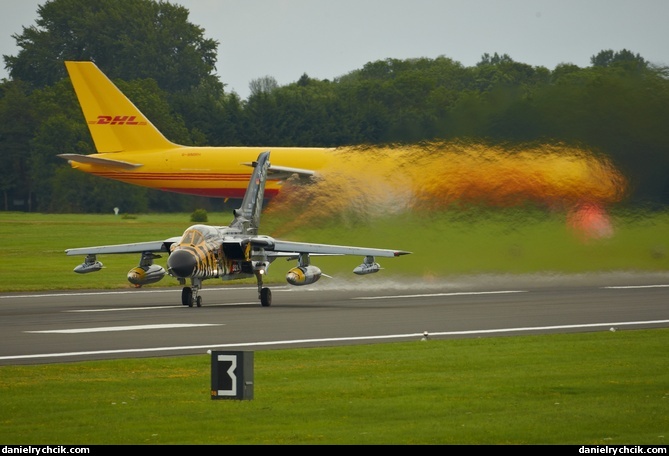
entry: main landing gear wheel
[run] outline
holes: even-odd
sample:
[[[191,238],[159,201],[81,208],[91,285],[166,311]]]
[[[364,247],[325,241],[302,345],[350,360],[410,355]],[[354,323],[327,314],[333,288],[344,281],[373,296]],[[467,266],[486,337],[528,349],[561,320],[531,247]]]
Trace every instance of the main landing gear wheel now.
[[[263,307],[267,307],[271,305],[272,299],[272,294],[270,288],[262,288],[261,291],[260,296],[261,304]]]
[[[193,307],[194,303],[198,307],[202,307],[202,297],[198,295],[194,298],[193,294],[193,289],[190,287],[184,287],[182,290],[182,303],[184,306]]]
[[[193,300],[192,291],[190,287],[184,287],[182,290],[182,305],[192,307],[193,305]],[[201,304],[201,300],[198,300],[198,308]]]

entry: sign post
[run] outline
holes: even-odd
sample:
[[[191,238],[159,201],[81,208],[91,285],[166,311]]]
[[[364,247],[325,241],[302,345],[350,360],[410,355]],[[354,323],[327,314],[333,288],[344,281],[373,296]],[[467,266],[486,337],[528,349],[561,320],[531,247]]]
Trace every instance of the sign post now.
[[[253,352],[235,351],[211,351],[211,399],[227,399],[248,400],[253,399]]]

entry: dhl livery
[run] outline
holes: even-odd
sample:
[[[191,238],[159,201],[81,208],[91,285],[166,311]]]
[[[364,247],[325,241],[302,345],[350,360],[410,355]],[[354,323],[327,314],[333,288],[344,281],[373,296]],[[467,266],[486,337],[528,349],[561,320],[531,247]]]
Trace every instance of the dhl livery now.
[[[128,281],[137,286],[158,282],[167,274],[177,279],[182,286],[181,303],[190,307],[203,305],[199,293],[203,280],[212,279],[230,280],[255,277],[257,281],[258,297],[262,306],[270,306],[272,301],[271,289],[263,286],[263,278],[272,262],[279,257],[297,260],[298,264],[287,272],[286,279],[289,284],[298,286],[314,283],[323,275],[320,269],[310,263],[310,255],[358,255],[364,257],[363,262],[352,271],[356,274],[363,275],[378,272],[381,268],[374,257],[396,257],[411,253],[407,251],[286,241],[259,234],[260,217],[267,178],[270,168],[270,151],[259,153],[256,161],[251,163],[253,171],[239,209],[233,211],[234,218],[230,225],[222,227],[199,224],[191,226],[180,236],[154,241],[115,245],[67,249],[66,255],[86,255],[84,262],[73,269],[76,273],[88,273],[101,270],[103,266],[96,256],[101,254],[141,253],[140,264],[129,271],[127,275]],[[162,253],[167,253],[167,270],[154,262]]]
[[[106,76],[92,61],[65,61],[66,67],[92,137],[97,153],[88,155],[65,153],[58,156],[67,160],[73,168],[93,175],[160,190],[207,197],[242,198],[252,171],[250,163],[269,147],[192,147],[176,144],[168,140]],[[297,175],[306,178],[312,176],[332,158],[332,149],[300,147],[271,147],[274,165],[270,168],[264,197],[276,196],[285,178]]]

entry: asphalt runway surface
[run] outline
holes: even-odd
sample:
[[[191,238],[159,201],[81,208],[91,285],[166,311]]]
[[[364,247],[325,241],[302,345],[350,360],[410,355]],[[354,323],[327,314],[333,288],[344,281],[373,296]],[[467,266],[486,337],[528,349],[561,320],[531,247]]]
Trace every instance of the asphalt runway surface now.
[[[363,277],[346,280],[322,278],[317,284],[301,287],[272,285],[273,302],[271,307],[260,307],[256,287],[207,281],[202,290],[203,306],[190,308],[181,305],[181,287],[113,290],[65,291],[0,294],[0,365],[57,363],[88,360],[204,354],[209,350],[258,350],[409,341],[472,337],[499,337],[517,335],[645,329],[669,327],[669,273],[617,273],[570,275],[484,275],[453,277],[428,281],[396,280],[381,276]]]

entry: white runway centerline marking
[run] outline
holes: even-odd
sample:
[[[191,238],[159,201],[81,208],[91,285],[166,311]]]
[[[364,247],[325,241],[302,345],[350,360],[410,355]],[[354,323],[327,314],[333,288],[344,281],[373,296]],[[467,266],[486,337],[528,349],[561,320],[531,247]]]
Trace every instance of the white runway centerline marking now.
[[[37,333],[46,334],[44,333],[67,334],[87,333],[102,332],[127,331],[137,330],[156,329],[169,329],[193,327],[212,326],[221,326],[221,324],[156,324],[152,325],[117,326],[109,327],[87,328],[52,330],[30,331],[24,331],[27,333]]]

